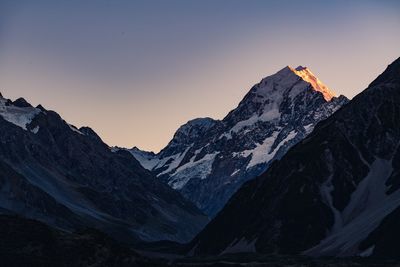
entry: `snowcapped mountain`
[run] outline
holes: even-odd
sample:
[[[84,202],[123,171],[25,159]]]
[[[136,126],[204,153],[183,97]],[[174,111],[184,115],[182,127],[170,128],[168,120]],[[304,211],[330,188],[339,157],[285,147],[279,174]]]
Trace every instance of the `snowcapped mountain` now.
[[[135,148],[130,151],[143,166],[154,173],[173,188],[179,191],[206,213],[213,216],[221,209],[236,190],[246,181],[257,176],[267,169],[270,163],[285,154],[287,150],[310,133],[318,122],[327,118],[349,100],[343,96],[337,97],[307,68],[301,66],[295,69],[288,66],[271,76],[265,78],[251,89],[236,109],[232,110],[223,120],[214,120],[210,118],[201,118],[190,121],[178,129],[170,143],[158,154],[150,154],[139,150]]]
[[[398,250],[400,237],[399,223],[400,219],[400,58],[394,62],[366,89],[328,119],[318,124],[310,135],[291,149],[278,161],[274,162],[266,172],[257,178],[244,184],[216,217],[197,237],[191,244],[191,254],[215,254],[235,252],[252,252],[282,254],[296,254],[300,253],[311,256],[372,256],[382,258],[399,258]]]
[[[195,206],[186,200],[177,192],[155,178],[153,174],[142,167],[131,154],[125,151],[112,151],[93,130],[87,127],[77,128],[65,122],[57,113],[45,109],[41,106],[33,107],[21,97],[14,101],[0,97],[0,213],[15,213],[25,217],[39,220],[52,226],[66,230],[74,230],[87,227],[96,228],[106,232],[116,238],[129,242],[162,240],[189,241],[209,220]]]

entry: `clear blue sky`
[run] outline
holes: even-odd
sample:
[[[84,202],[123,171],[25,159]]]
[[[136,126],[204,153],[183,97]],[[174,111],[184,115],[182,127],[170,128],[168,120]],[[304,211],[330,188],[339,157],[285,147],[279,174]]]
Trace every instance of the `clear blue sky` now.
[[[400,1],[381,0],[327,1],[266,1],[205,0],[201,1],[173,0],[169,1],[73,0],[0,0],[0,89],[7,98],[23,96],[35,105],[40,103],[59,112],[66,120],[78,126],[89,125],[110,145],[134,146],[157,151],[167,143],[180,125],[193,118],[207,116],[221,118],[236,105],[254,83],[288,65],[294,66],[301,65],[307,66],[332,90],[351,98],[366,87],[391,61],[400,56]]]

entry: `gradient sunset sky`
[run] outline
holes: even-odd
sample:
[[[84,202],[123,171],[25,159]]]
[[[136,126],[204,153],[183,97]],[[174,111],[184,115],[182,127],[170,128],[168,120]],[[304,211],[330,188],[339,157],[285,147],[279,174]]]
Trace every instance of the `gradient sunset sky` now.
[[[395,59],[400,56],[400,1],[393,0],[315,1],[259,1],[213,0],[191,1],[185,0],[133,1],[107,0],[25,0],[0,0],[0,90],[5,97],[13,99],[22,96],[34,105],[40,104],[59,113],[67,121],[77,126],[91,126],[107,144],[128,147],[137,146],[143,149],[158,151],[168,143],[176,129],[188,120],[198,117],[222,118],[236,106],[252,85],[288,65],[295,67],[299,65],[307,66],[333,91],[351,98],[362,90]]]

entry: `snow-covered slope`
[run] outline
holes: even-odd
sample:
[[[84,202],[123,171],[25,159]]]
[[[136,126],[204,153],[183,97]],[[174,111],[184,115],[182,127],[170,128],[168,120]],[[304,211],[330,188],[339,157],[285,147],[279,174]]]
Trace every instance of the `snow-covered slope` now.
[[[326,101],[330,101],[335,95],[332,91],[317,78],[307,67],[300,66],[295,69],[291,69],[295,74],[299,76],[305,81],[311,84],[314,90],[315,90],[322,93]]]
[[[365,90],[329,118],[317,125],[312,133],[283,156],[280,161],[276,162],[263,174],[254,180],[244,184],[212,222],[193,241],[189,250],[195,254],[218,254],[228,252],[234,248],[236,252],[252,252],[282,254],[304,254],[310,256],[375,256],[381,258],[399,258],[400,233],[399,226],[400,220],[400,58],[393,63]]]
[[[42,111],[38,108],[34,108],[29,104],[22,98],[17,99],[14,103],[7,99],[3,98],[0,93],[0,115],[6,120],[20,127],[25,130],[27,130],[26,126],[28,125],[37,114]]]
[[[237,108],[233,110],[221,121],[208,118],[201,118],[190,121],[178,129],[170,143],[157,155],[144,154],[134,149],[130,151],[143,166],[152,171],[161,179],[165,181],[173,188],[178,190],[186,197],[208,214],[213,216],[220,210],[235,191],[246,181],[257,176],[265,170],[273,160],[278,159],[292,146],[301,140],[310,133],[318,122],[328,117],[348,101],[344,96],[336,97],[309,69],[304,67],[292,68],[288,66],[273,75],[263,79],[251,89],[240,103]]]
[[[128,151],[137,159],[144,168],[150,170],[154,168],[154,166],[158,164],[159,160],[156,158],[154,153],[152,152],[143,151],[136,147],[134,147]],[[118,150],[121,148],[115,148],[114,149]]]

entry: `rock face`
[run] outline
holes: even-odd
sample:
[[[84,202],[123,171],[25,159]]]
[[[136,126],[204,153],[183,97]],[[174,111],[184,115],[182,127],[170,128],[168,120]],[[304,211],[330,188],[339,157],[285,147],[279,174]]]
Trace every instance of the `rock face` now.
[[[188,241],[209,221],[194,205],[187,201],[178,193],[157,179],[139,164],[131,154],[125,151],[112,152],[94,131],[87,127],[78,129],[67,123],[55,112],[46,110],[42,107],[34,108],[21,98],[14,102],[0,97],[0,212],[12,212],[28,218],[33,218],[62,229],[73,230],[83,227],[92,227],[106,232],[116,238],[127,242],[163,240]]]
[[[237,108],[233,110],[221,121],[205,118],[195,119],[180,127],[168,145],[157,155],[146,153],[135,148],[130,151],[143,166],[153,172],[162,180],[166,182],[173,188],[179,191],[206,213],[213,217],[223,207],[231,196],[244,182],[257,176],[267,169],[271,162],[282,157],[288,149],[308,135],[319,121],[326,119],[349,100],[344,96],[334,97],[333,93],[305,67],[292,68],[287,66],[273,75],[265,78],[251,89],[241,102]]]
[[[400,57],[364,91],[325,121],[318,124],[310,135],[291,149],[278,161],[274,162],[266,172],[256,179],[248,182],[235,194],[225,207],[216,217],[195,239],[191,244],[191,254],[216,254],[232,252],[256,251],[264,253],[303,254],[314,256],[369,256],[399,258],[398,250],[400,237],[398,227],[400,220]]]

